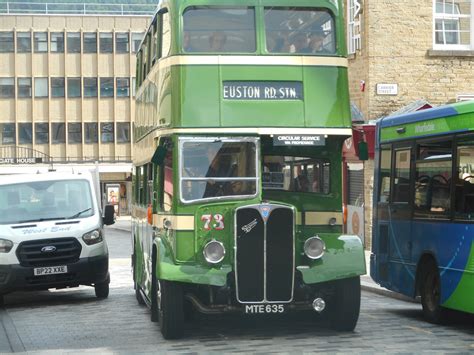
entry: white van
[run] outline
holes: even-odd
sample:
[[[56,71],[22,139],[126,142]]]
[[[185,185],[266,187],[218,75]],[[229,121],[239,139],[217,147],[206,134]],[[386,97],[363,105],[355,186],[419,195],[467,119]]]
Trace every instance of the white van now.
[[[3,303],[3,295],[17,290],[42,290],[52,288],[76,287],[80,285],[94,286],[97,298],[108,298],[110,277],[108,270],[108,250],[104,236],[103,226],[115,223],[113,206],[106,206],[104,217],[101,210],[98,187],[90,172],[72,173],[52,173],[7,175],[0,176],[0,303]]]

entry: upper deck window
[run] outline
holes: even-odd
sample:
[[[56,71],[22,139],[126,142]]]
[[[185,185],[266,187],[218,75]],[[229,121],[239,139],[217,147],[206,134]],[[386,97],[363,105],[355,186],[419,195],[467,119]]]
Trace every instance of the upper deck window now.
[[[298,54],[329,55],[334,54],[336,50],[334,27],[334,20],[329,11],[322,9],[289,7],[265,7],[265,20],[266,42],[267,50],[272,53],[291,53]]]
[[[232,53],[252,53],[256,51],[256,38],[255,9],[252,7],[227,7],[202,6],[187,8],[183,15],[184,21],[184,28],[182,40],[182,48],[185,52]]]
[[[196,201],[247,196],[255,196],[257,192],[257,140],[252,138],[194,138],[180,138],[180,158],[181,198],[182,202],[192,202]]]

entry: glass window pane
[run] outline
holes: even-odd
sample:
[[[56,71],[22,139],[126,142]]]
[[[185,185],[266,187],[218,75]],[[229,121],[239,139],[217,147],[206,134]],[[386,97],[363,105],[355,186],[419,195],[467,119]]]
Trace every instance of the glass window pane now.
[[[101,123],[101,143],[113,143],[114,141],[114,124],[112,123]]]
[[[118,122],[117,125],[117,142],[120,143],[129,143],[130,141],[130,123],[128,122]]]
[[[14,35],[13,32],[10,32],[0,31],[0,53],[14,52],[14,38],[13,40]]]
[[[84,97],[97,97],[98,95],[98,89],[97,82],[97,78],[84,78]]]
[[[52,143],[55,144],[65,143],[65,124],[63,123],[52,123]]]
[[[67,49],[68,53],[80,53],[81,51],[81,47],[80,32],[67,32]]]
[[[82,124],[80,123],[68,123],[68,143],[71,144],[81,144],[82,142]]]
[[[35,123],[35,143],[38,144],[48,144],[49,142],[49,128],[48,123]]]
[[[65,79],[63,78],[51,78],[51,96],[54,97],[65,97]]]
[[[171,29],[170,18],[169,13],[163,13],[161,16],[162,29],[161,40],[160,42],[161,46],[161,51],[160,56],[163,57],[167,57],[169,54],[171,46]],[[154,44],[150,43],[150,50],[153,50],[156,45],[156,41]],[[150,33],[150,40],[152,40],[152,37]],[[153,53],[150,54],[153,56]]]
[[[32,144],[33,139],[32,138],[32,123],[20,123],[18,124],[19,136],[19,144]]]
[[[93,32],[87,32],[83,34],[83,52],[86,53],[96,53],[97,51],[97,33]]]
[[[98,143],[98,124],[96,123],[86,123],[84,124],[85,138],[85,143]]]
[[[48,50],[48,36],[47,32],[34,32],[34,51],[37,53],[47,52]]]
[[[457,169],[458,173],[455,177],[455,216],[457,219],[470,220],[474,220],[474,138],[472,135],[465,137],[459,139],[457,145]]]
[[[133,53],[137,53],[140,47],[140,44],[142,40],[145,35],[145,32],[140,32],[142,33],[133,33],[131,34],[132,46],[132,51]]]
[[[63,53],[64,51],[64,33],[62,32],[52,32],[50,38],[51,36],[51,52],[59,53]]]
[[[129,78],[117,78],[117,97],[129,97],[130,95],[130,82]]]
[[[392,159],[391,158],[392,150],[388,147],[382,147],[381,153],[380,164],[380,183],[379,202],[389,202],[390,194],[390,185],[391,167],[391,163]]]
[[[13,123],[2,123],[0,126],[1,143],[5,145],[16,144],[16,137],[15,124]]]
[[[0,78],[0,98],[14,98],[15,96],[15,83],[14,78]]]
[[[336,50],[334,31],[334,20],[329,12],[325,10],[310,8],[284,7],[265,7],[265,14],[266,47],[269,52],[276,53],[286,53],[309,54],[319,55],[330,54],[334,54]]]
[[[100,33],[100,52],[103,53],[113,53],[113,33],[111,32],[109,33]]]
[[[410,173],[410,152],[412,152],[409,149],[405,150],[400,150],[395,152],[395,170],[393,188],[393,202],[397,202],[408,203],[409,199]]]
[[[131,85],[132,91],[132,96],[135,97],[136,87],[136,79],[134,76],[132,79],[132,87]]]
[[[31,51],[31,33],[29,32],[17,32],[17,52],[20,53],[30,53]],[[1,42],[0,45],[1,47]]]
[[[31,78],[18,78],[18,97],[21,98],[31,98],[32,94],[32,85]]]
[[[44,98],[48,97],[48,78],[35,78],[35,98]]]
[[[129,53],[129,33],[116,33],[116,40],[115,44],[116,48],[116,53]]]
[[[182,45],[185,52],[234,52],[251,53],[256,51],[256,39],[255,10],[251,7],[200,7],[196,6],[187,8],[183,16],[184,30]],[[163,34],[168,34],[170,39],[169,26],[169,22],[166,16],[163,17]],[[163,47],[162,56],[168,55],[169,41],[163,40]]]
[[[67,79],[68,91],[68,98],[77,98],[81,97],[81,78],[69,78]]]
[[[100,93],[101,97],[113,97],[114,95],[114,79],[112,78],[100,78]]]

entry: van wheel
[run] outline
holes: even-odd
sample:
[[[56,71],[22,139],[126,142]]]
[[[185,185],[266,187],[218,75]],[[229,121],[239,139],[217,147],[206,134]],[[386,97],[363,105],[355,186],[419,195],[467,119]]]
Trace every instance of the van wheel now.
[[[165,339],[176,339],[181,337],[183,333],[184,321],[184,303],[183,292],[181,284],[175,282],[165,281],[160,281],[159,293],[157,296],[159,312],[159,322],[162,334]]]
[[[437,265],[432,259],[423,265],[421,273],[422,277],[420,294],[424,317],[429,323],[439,324],[444,322],[446,318],[446,309],[440,306],[441,296],[441,281]]]
[[[103,299],[107,298],[109,294],[109,290],[110,276],[108,276],[106,281],[100,283],[96,283],[94,286],[95,290],[95,294],[97,298],[102,299]]]
[[[331,322],[332,328],[339,331],[353,331],[356,326],[359,317],[360,309],[361,288],[360,285],[360,277],[358,276],[346,279],[337,280],[335,290],[336,293],[330,310]]]

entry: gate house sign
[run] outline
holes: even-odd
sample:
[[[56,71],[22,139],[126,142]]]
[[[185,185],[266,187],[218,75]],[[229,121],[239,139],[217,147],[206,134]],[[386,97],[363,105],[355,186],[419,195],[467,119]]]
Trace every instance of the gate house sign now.
[[[34,164],[41,163],[43,162],[43,158],[0,158],[0,164]]]
[[[223,81],[223,90],[222,95],[224,99],[229,100],[303,100],[303,87],[301,82],[264,82],[230,81]]]

